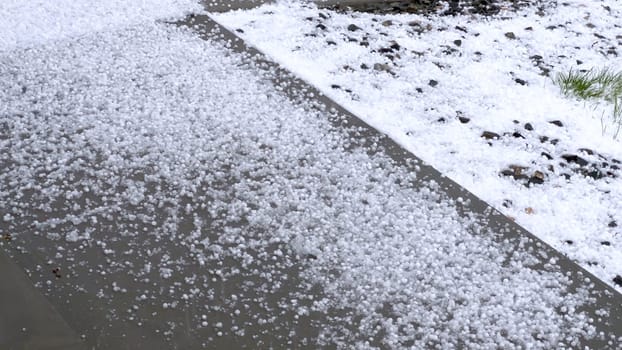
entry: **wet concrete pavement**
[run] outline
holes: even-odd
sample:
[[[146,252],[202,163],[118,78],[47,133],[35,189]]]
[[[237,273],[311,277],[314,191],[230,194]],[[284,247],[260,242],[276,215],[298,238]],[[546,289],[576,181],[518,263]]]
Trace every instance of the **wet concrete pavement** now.
[[[164,219],[169,214],[165,207],[160,214],[163,221],[137,224],[113,218],[97,224],[81,223],[74,227],[79,231],[91,230],[91,239],[82,243],[71,243],[51,240],[43,235],[28,235],[33,220],[26,218],[10,230],[16,239],[4,242],[3,247],[17,265],[27,272],[33,283],[46,294],[49,302],[40,297],[12,264],[0,255],[2,267],[13,283],[3,283],[0,292],[3,313],[0,343],[14,349],[80,348],[79,336],[83,335],[88,348],[102,349],[287,348],[318,348],[317,339],[327,324],[351,312],[347,309],[332,309],[329,313],[311,312],[303,316],[298,313],[300,306],[310,306],[324,297],[323,289],[306,281],[300,274],[316,256],[278,255],[285,249],[282,241],[255,251],[250,246],[245,253],[252,258],[250,263],[230,258],[206,260],[203,266],[188,262],[189,242],[182,237],[192,236],[197,211],[180,215],[176,235],[168,239],[147,235],[109,235],[127,225],[135,232],[150,231],[155,226],[167,225]],[[596,300],[585,311],[605,337],[584,340],[584,344],[596,348],[616,348],[616,337],[622,336],[622,296],[486,204],[409,153],[312,87],[285,71],[204,15],[188,17],[174,25],[189,26],[207,40],[225,40],[234,51],[245,53],[254,67],[270,72],[269,79],[293,101],[307,104],[310,99],[318,110],[327,111],[334,126],[345,130],[351,138],[360,142],[351,145],[352,150],[364,148],[369,155],[387,155],[398,165],[417,173],[417,178],[408,185],[416,188],[433,179],[450,198],[457,199],[456,206],[461,215],[478,215],[492,230],[502,234],[496,240],[520,240],[543,257],[534,269],[544,269],[551,257],[557,258],[561,271],[572,278],[576,289],[593,283],[592,297]],[[159,268],[163,261],[179,261],[170,277],[163,278]],[[33,212],[33,216],[66,216],[64,205],[59,204],[51,213]],[[356,331],[358,324],[338,321],[336,327],[342,327],[344,334]],[[193,294],[195,286],[210,285],[211,295]],[[192,200],[179,195],[173,208],[185,208]],[[155,266],[138,276],[130,266]],[[238,1],[231,6],[255,6],[256,1]],[[207,234],[212,241],[218,240],[218,230]],[[96,194],[85,200],[104,203]],[[270,285],[263,291],[252,286]],[[294,300],[297,307],[283,307]],[[270,271],[270,277],[256,271]],[[599,310],[609,310],[606,318]],[[7,228],[2,228],[2,234],[9,234]],[[222,10],[221,4],[210,9]],[[161,294],[151,295],[155,289]],[[141,215],[139,207],[134,214]]]
[[[57,312],[45,297],[33,286],[32,281],[28,279],[23,270],[19,267],[0,250],[0,275],[3,281],[0,285],[0,348],[10,350],[32,349],[53,350],[73,350],[86,349],[86,346],[75,332]]]

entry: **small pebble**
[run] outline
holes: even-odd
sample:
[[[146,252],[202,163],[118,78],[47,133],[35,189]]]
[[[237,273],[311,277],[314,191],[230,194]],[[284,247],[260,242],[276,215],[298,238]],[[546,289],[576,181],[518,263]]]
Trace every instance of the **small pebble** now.
[[[351,24],[346,28],[350,31],[357,31],[361,29],[361,28],[354,24]]]

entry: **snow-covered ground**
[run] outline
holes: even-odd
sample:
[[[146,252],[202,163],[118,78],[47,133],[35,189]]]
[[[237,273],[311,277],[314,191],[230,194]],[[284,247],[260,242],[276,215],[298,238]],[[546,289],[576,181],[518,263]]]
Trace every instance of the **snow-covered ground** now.
[[[274,59],[308,81],[439,170],[465,187],[617,289],[622,292],[622,135],[614,139],[615,124],[610,121],[611,105],[601,109],[563,96],[550,79],[557,73],[573,69],[609,67],[621,70],[622,3],[615,1],[541,1],[541,8],[529,7],[517,11],[506,8],[493,17],[465,14],[453,16],[404,14],[379,14],[321,9],[299,1],[283,1],[251,10],[215,14],[217,19]]]
[[[418,190],[402,185],[415,176],[380,154],[371,156],[363,149],[349,149],[360,140],[348,140],[345,131],[331,127],[329,116],[292,103],[244,59],[216,43],[200,40],[196,34],[154,20],[183,15],[195,5],[169,1],[169,9],[145,15],[142,7],[127,8],[120,2],[103,2],[95,13],[86,1],[71,1],[35,14],[26,13],[40,2],[1,4],[0,17],[24,16],[41,25],[38,31],[3,23],[0,35],[11,39],[0,48],[0,212],[2,244],[20,246],[19,251],[45,257],[47,265],[32,267],[31,273],[45,275],[49,266],[57,266],[42,287],[52,294],[62,287],[53,281],[65,275],[74,291],[67,294],[68,302],[82,294],[107,306],[106,323],[125,331],[128,323],[142,328],[170,309],[185,310],[183,327],[170,322],[157,326],[162,333],[211,331],[201,340],[207,349],[218,336],[254,340],[276,334],[284,336],[273,341],[295,346],[297,324],[306,318],[330,315],[320,326],[320,337],[303,341],[366,348],[372,345],[428,347],[434,345],[491,348],[551,348],[595,336],[592,321],[581,308],[592,302],[583,288],[569,292],[570,277],[559,272],[553,260],[542,271],[531,268],[538,260],[518,242],[496,242],[475,219],[459,216],[451,202],[431,184]],[[59,20],[84,15],[92,26],[73,26]],[[232,294],[221,295],[225,281],[244,280]],[[299,272],[301,281],[289,286],[290,271]],[[244,314],[256,309],[264,311],[262,318]],[[88,265],[88,259],[100,259],[101,264]],[[113,302],[118,296],[131,304]],[[49,242],[36,247],[27,242]]]

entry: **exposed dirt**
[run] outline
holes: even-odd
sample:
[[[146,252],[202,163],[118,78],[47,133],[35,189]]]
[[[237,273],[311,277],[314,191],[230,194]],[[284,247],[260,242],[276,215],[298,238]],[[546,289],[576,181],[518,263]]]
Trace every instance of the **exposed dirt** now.
[[[376,13],[380,14],[397,13],[415,13],[420,14],[431,13],[447,15],[466,14],[464,13],[478,14],[488,16],[497,14],[502,10],[515,10],[529,6],[537,6],[539,11],[543,14],[545,8],[555,5],[557,1],[545,0],[537,0],[533,1],[519,0],[413,0],[409,1],[399,1],[346,6],[340,5],[332,6],[331,9],[338,10],[351,10]]]

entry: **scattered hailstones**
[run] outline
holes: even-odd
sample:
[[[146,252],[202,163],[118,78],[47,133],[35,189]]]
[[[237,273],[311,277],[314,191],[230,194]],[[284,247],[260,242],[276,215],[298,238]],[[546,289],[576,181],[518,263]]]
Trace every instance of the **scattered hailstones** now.
[[[365,149],[350,149],[344,133],[331,127],[323,114],[294,105],[248,66],[248,62],[212,43],[201,41],[193,34],[162,26],[143,25],[109,33],[105,32],[25,50],[16,50],[0,55],[0,93],[0,124],[8,126],[0,145],[0,163],[8,165],[0,170],[0,205],[18,209],[7,225],[18,230],[40,210],[59,219],[39,223],[39,229],[73,230],[61,211],[48,204],[66,198],[66,192],[88,187],[90,197],[72,215],[109,229],[97,236],[104,250],[123,238],[131,242],[136,264],[117,264],[108,272],[139,276],[153,274],[154,283],[111,282],[113,292],[148,294],[169,313],[184,305],[176,300],[185,294],[208,306],[206,313],[232,314],[250,304],[267,314],[258,316],[256,326],[241,324],[235,333],[253,337],[255,329],[279,330],[276,325],[292,325],[308,315],[331,315],[314,340],[319,345],[366,348],[376,345],[389,348],[414,347],[547,348],[570,345],[593,334],[594,328],[581,310],[589,301],[588,290],[568,291],[569,279],[554,266],[547,270],[532,270],[534,258],[522,242],[495,242],[476,219],[460,217],[449,200],[432,185],[416,190],[400,184],[412,182],[416,176],[381,154],[370,156]],[[285,290],[292,270],[309,289],[288,297],[310,300],[309,305],[273,307],[267,297]],[[205,255],[201,273],[205,280],[187,285],[174,280],[193,277],[189,255],[196,249]],[[220,283],[237,279],[260,280],[261,284],[241,284],[232,298],[218,296]],[[220,321],[213,324],[218,336],[234,336]],[[27,199],[21,196],[34,182],[40,187]],[[296,315],[295,320],[281,318],[290,308]],[[195,213],[212,220],[194,220]],[[201,247],[188,244],[196,241],[208,243]],[[24,131],[38,136],[22,139]],[[574,311],[563,314],[557,311],[564,307]],[[304,262],[296,257],[302,253],[309,257]],[[162,333],[172,337],[173,326]],[[318,286],[320,296],[308,291]],[[240,262],[228,267],[223,261]],[[81,277],[97,280],[95,274]],[[205,327],[208,316],[200,320]]]

